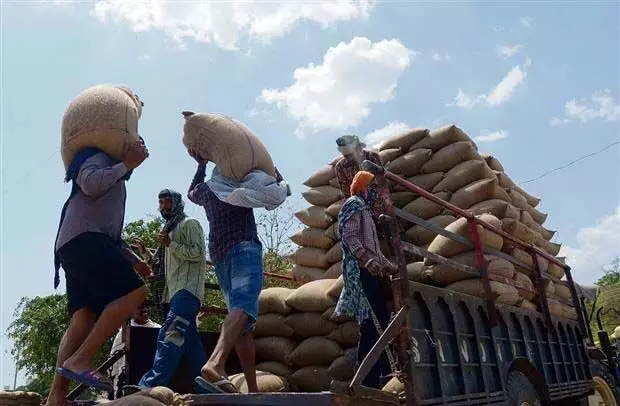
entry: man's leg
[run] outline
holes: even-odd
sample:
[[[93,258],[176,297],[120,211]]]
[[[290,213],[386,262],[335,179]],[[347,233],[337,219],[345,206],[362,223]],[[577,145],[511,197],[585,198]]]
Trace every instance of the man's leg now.
[[[239,359],[240,365],[245,377],[249,392],[258,392],[258,387],[256,377],[256,351],[253,332],[249,331],[241,335],[237,341],[235,347],[236,353]]]
[[[62,366],[66,359],[74,353],[86,338],[91,330],[95,322],[95,315],[90,308],[83,308],[73,313],[70,324],[61,341],[59,348],[56,366],[58,367]],[[57,374],[55,374],[53,380],[46,404],[48,406],[66,405],[65,398],[68,392],[69,386],[69,380]]]
[[[104,308],[103,312],[84,341],[74,353],[64,361],[63,367],[76,373],[81,373],[92,369],[91,363],[94,356],[98,350],[120,327],[131,315],[146,298],[147,294],[147,288],[143,286],[134,290],[128,294],[113,301]]]

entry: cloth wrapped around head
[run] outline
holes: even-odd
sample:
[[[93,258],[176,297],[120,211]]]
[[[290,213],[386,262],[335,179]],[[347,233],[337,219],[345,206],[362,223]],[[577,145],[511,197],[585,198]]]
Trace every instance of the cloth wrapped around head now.
[[[375,177],[372,173],[365,171],[358,171],[354,177],[350,189],[351,195],[354,196],[363,191],[367,189],[370,184],[371,184]]]
[[[340,152],[344,155],[348,155],[354,152],[358,148],[363,148],[367,145],[361,141],[358,136],[354,135],[346,135],[339,137],[336,141],[338,148],[339,152]]]

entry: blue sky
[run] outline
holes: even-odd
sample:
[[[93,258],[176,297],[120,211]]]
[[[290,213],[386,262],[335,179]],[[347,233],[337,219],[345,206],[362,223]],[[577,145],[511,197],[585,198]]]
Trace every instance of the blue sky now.
[[[225,113],[246,122],[263,140],[294,189],[293,206],[300,207],[301,182],[315,169],[335,156],[334,139],[346,130],[377,141],[391,129],[434,127],[453,122],[478,139],[479,149],[496,155],[514,180],[521,182],[617,141],[620,133],[620,38],[617,2],[591,3],[506,3],[338,1],[326,3],[177,2],[173,5],[119,0],[77,1],[4,1],[2,7],[2,117],[1,328],[5,332],[19,297],[52,294],[52,248],[61,206],[68,195],[59,148],[61,119],[66,104],[83,89],[99,83],[123,83],[133,88],[146,103],[139,129],[149,145],[152,157],[136,171],[128,187],[127,221],[155,212],[157,192],[165,186],[185,190],[195,168],[180,142],[183,110]],[[541,209],[550,213],[546,227],[559,230],[557,241],[563,243],[578,281],[591,283],[601,275],[600,268],[620,252],[620,159],[618,145],[601,154],[525,186],[529,192],[542,198]],[[12,384],[14,363],[5,353],[11,346],[3,334],[1,341],[0,386]],[[189,213],[205,222],[202,211],[189,204]]]

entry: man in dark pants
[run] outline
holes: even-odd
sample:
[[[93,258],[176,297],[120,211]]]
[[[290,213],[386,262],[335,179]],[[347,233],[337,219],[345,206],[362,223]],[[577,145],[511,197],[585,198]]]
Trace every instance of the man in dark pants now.
[[[335,312],[336,316],[351,316],[356,318],[360,326],[360,340],[358,348],[358,363],[364,359],[379,338],[379,329],[384,330],[389,325],[390,313],[386,304],[391,298],[385,290],[385,278],[387,274],[396,272],[398,268],[383,255],[379,247],[379,240],[371,212],[374,193],[369,193],[369,187],[375,177],[369,172],[360,171],[355,176],[351,184],[351,197],[344,203],[339,216],[339,229],[342,241],[343,257],[343,270],[344,288],[338,301]],[[382,380],[391,372],[388,358],[385,351],[363,382],[364,386],[381,388]]]

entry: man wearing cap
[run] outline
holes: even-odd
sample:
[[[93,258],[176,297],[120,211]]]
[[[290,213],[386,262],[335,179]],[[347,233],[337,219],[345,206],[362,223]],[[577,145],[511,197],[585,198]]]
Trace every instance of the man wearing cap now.
[[[354,176],[360,169],[361,163],[366,160],[370,161],[378,165],[382,165],[379,154],[373,151],[366,149],[366,145],[355,135],[343,135],[336,140],[339,152],[344,156],[339,160],[335,166],[335,171],[342,195],[346,199],[352,196],[350,190]],[[376,220],[381,213],[385,211],[384,200],[378,196],[374,200],[371,207],[373,216]],[[373,184],[370,191],[378,195]]]
[[[386,278],[388,274],[397,272],[398,268],[381,253],[378,236],[370,209],[376,197],[368,193],[375,176],[365,171],[359,171],[353,178],[350,188],[350,196],[344,204],[339,215],[339,231],[342,239],[344,288],[339,298],[335,311],[335,317],[346,316],[357,318],[360,328],[360,339],[358,347],[358,362],[362,361],[370,351],[379,338],[379,334],[388,326],[390,317],[387,303],[390,297],[386,289]],[[382,379],[390,374],[389,360],[385,351],[363,382],[364,386],[380,388]]]

